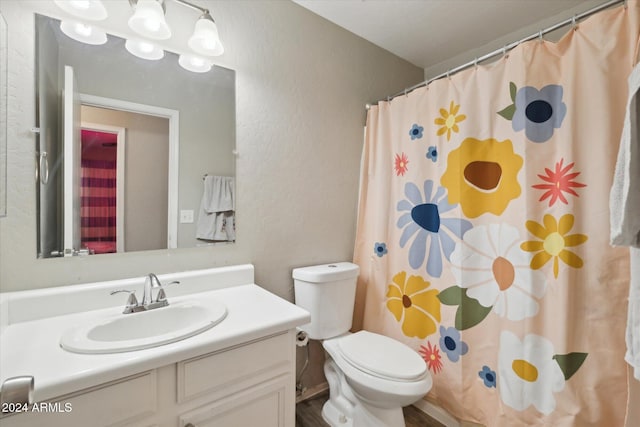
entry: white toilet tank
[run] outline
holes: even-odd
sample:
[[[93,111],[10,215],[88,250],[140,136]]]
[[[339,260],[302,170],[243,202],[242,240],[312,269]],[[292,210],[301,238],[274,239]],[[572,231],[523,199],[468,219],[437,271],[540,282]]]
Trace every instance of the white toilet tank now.
[[[353,263],[345,262],[298,268],[294,269],[292,273],[294,279],[295,303],[311,313],[311,322],[298,328],[308,333],[309,338],[318,340],[332,338],[348,332],[352,325],[353,311],[355,299],[356,286],[359,267]]]

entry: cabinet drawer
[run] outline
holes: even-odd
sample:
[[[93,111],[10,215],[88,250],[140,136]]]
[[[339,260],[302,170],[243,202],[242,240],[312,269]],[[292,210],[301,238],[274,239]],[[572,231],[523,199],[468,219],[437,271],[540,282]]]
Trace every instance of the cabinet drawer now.
[[[295,422],[292,411],[289,418],[286,409],[287,394],[292,394],[290,376],[284,375],[235,394],[231,395],[207,405],[184,414],[179,417],[179,427],[193,426],[198,427],[247,427],[251,426],[270,427],[280,427],[293,426]]]
[[[180,403],[197,397],[206,393],[208,394],[220,391],[231,393],[241,389],[248,385],[285,373],[292,371],[294,350],[294,344],[290,334],[285,333],[276,336],[229,349],[180,362],[177,367],[177,398]]]

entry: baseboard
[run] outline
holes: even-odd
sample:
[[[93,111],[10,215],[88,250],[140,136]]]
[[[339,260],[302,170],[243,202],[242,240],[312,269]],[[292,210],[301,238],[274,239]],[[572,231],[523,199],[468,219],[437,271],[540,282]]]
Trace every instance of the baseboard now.
[[[442,408],[428,401],[424,400],[419,400],[412,405],[417,408],[439,422],[443,424],[447,427],[462,427],[462,424],[454,417]]]
[[[327,382],[323,382],[307,389],[303,391],[300,395],[296,397],[296,403],[297,403],[314,398],[319,395],[328,391],[329,387]]]

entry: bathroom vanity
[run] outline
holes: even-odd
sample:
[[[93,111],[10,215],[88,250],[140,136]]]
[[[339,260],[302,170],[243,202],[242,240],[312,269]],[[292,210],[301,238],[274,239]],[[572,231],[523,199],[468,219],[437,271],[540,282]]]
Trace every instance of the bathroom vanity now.
[[[139,278],[22,292],[0,294],[2,330],[0,346],[0,378],[2,382],[11,377],[29,375],[34,377],[33,404],[22,406],[23,412],[2,415],[0,423],[3,427],[26,426],[139,426],[143,427],[262,426],[295,426],[295,328],[310,321],[307,312],[253,284],[253,266],[244,265],[163,275],[158,276],[164,284],[177,279],[181,284],[165,288],[170,305],[195,304],[206,306],[213,302],[226,307],[227,313],[223,320],[203,332],[174,342],[133,351],[87,354],[68,351],[59,346],[64,331],[105,318],[111,319],[120,316],[137,316],[144,313],[121,314],[126,298],[121,294],[110,296],[110,292],[122,289],[142,291],[144,278]]]

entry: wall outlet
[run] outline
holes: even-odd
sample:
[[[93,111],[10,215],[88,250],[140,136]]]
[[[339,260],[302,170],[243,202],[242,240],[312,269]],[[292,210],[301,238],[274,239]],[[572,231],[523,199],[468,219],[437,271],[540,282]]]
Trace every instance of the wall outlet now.
[[[193,223],[194,221],[194,211],[192,210],[180,210],[180,223]]]

